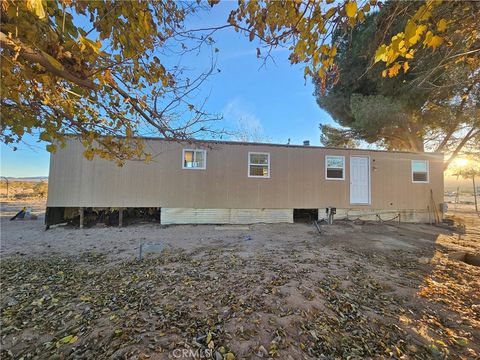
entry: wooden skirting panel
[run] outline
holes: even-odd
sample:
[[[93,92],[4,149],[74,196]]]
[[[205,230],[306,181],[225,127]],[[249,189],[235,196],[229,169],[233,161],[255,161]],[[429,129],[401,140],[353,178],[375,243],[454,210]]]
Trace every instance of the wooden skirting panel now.
[[[353,220],[358,219],[368,221],[387,221],[391,220],[410,223],[433,223],[435,220],[433,212],[429,212],[427,209],[423,210],[405,209],[364,209],[366,210],[358,209],[337,209],[334,219],[348,219]],[[319,209],[319,218],[325,217],[325,209]],[[440,218],[442,218],[442,213],[438,211]]]
[[[161,208],[161,223],[166,225],[171,224],[242,224],[265,223],[293,223],[293,209],[205,209],[183,208]]]

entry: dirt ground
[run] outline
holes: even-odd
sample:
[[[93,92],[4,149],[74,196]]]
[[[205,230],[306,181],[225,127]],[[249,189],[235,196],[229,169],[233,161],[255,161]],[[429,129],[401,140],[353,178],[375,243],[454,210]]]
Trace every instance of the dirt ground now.
[[[61,226],[45,231],[42,216],[37,220],[7,221],[23,204],[1,203],[1,358],[102,359],[185,359],[190,358],[237,359],[275,358],[282,359],[383,358],[421,359],[440,358],[469,359],[480,358],[480,267],[448,258],[447,254],[462,251],[480,255],[480,218],[473,213],[472,206],[457,205],[452,215],[466,226],[466,233],[429,225],[412,224],[338,221],[332,226],[322,226],[322,235],[310,224],[255,225],[250,227],[176,226],[163,227],[158,224],[142,224],[119,228],[98,227],[82,230]],[[137,259],[141,242],[161,244],[163,252],[149,255],[141,262]],[[42,214],[44,203],[31,204],[34,213]]]

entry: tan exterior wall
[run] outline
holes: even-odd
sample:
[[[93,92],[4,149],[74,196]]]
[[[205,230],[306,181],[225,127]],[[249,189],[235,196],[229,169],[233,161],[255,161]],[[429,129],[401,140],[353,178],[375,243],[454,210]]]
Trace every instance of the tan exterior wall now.
[[[258,209],[323,208],[327,206],[357,209],[426,209],[430,202],[430,188],[437,204],[443,201],[443,156],[439,154],[422,154],[357,150],[236,143],[206,143],[183,146],[175,142],[156,140],[147,140],[147,148],[154,156],[149,164],[139,161],[129,161],[122,167],[118,167],[115,163],[96,158],[92,161],[86,160],[82,154],[84,150],[79,141],[71,140],[67,146],[51,156],[48,199],[47,207],[148,207],[215,209]],[[371,174],[371,205],[350,206],[350,158],[353,154],[370,156]],[[269,152],[271,161],[270,178],[248,178],[248,151]],[[182,169],[182,148],[207,148],[206,170]],[[325,180],[325,155],[345,155],[345,180]],[[412,183],[411,178],[411,159],[429,159],[429,183]]]

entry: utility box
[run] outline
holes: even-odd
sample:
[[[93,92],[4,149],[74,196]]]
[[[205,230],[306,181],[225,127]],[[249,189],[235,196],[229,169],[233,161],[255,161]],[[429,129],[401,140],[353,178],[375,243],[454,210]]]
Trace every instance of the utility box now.
[[[446,203],[440,203],[439,206],[440,206],[440,210],[442,213],[446,213],[448,210],[448,204]]]

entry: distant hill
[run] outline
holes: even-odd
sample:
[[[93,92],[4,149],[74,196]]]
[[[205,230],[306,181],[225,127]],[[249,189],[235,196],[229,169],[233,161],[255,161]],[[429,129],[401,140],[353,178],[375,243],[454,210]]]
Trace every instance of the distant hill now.
[[[35,182],[46,181],[48,182],[48,176],[39,176],[35,177],[6,177],[8,180],[15,181]]]

